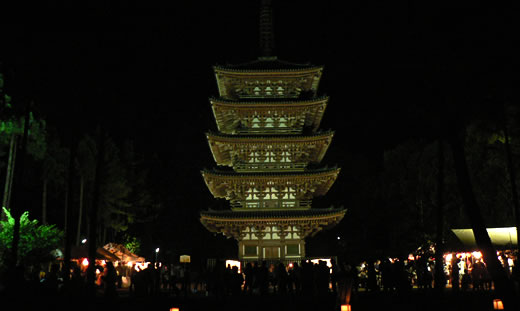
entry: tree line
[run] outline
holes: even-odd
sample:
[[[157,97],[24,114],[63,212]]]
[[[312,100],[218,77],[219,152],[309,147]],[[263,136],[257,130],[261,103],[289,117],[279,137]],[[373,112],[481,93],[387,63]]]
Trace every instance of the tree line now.
[[[145,159],[136,149],[135,143],[129,139],[115,139],[104,129],[102,124],[89,131],[58,127],[52,124],[48,124],[42,115],[38,114],[37,103],[13,99],[9,94],[4,75],[0,71],[0,180],[2,204],[6,212],[2,212],[2,220],[7,224],[9,219],[15,221],[11,232],[19,230],[22,214],[28,222],[28,214],[36,217],[43,228],[53,228],[61,230],[64,234],[57,246],[70,254],[71,245],[79,246],[86,237],[89,244],[101,246],[108,242],[127,243],[134,245],[133,251],[140,252],[134,246],[143,240],[142,226],[154,221],[163,205],[151,183],[149,159]],[[20,264],[26,259],[22,250],[17,250],[15,264]],[[9,248],[1,256],[8,257],[13,248]],[[33,241],[36,245],[44,241]]]

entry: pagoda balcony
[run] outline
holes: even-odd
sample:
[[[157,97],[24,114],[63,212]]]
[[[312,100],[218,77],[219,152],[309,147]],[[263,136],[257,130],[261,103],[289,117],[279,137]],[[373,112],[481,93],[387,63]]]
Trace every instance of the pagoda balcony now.
[[[290,210],[301,209],[307,209],[311,208],[312,200],[247,200],[243,201],[234,201],[230,202],[231,209],[234,210],[283,210],[292,209]]]
[[[297,163],[275,162],[268,163],[238,163],[232,166],[238,172],[269,172],[276,171],[297,172],[301,172],[305,170],[307,163]]]
[[[275,101],[266,99],[233,101],[225,98],[209,98],[218,129],[221,133],[232,134],[242,133],[245,134],[299,134],[307,128],[317,132],[319,126],[328,102],[328,96],[322,96],[309,99],[281,100]]]
[[[235,130],[234,134],[243,135],[285,135],[289,134],[298,135],[302,134],[304,130],[303,125],[298,126],[300,127],[278,127],[274,128],[270,127],[262,127],[254,128],[256,127],[244,128],[239,128]]]

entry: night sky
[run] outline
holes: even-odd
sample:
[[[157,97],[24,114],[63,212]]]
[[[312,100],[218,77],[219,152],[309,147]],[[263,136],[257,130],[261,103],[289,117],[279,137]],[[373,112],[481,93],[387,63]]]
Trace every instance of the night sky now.
[[[11,22],[4,22],[0,30],[0,56],[15,105],[18,99],[33,98],[38,112],[65,135],[73,126],[89,133],[100,123],[106,123],[113,137],[134,139],[143,153],[157,152],[164,163],[164,176],[160,177],[166,186],[171,185],[171,208],[186,211],[172,213],[170,217],[185,217],[186,230],[206,241],[211,240],[198,221],[198,211],[215,203],[198,172],[203,168],[215,166],[204,135],[207,130],[216,129],[208,98],[218,94],[212,68],[215,64],[238,63],[255,59],[258,55],[258,1],[175,1],[169,6],[137,1],[122,6],[118,1],[103,1],[85,8],[71,7],[67,13],[57,14],[64,6],[58,1],[48,1],[29,16],[22,15]],[[376,166],[383,150],[411,137],[429,136],[429,129],[415,116],[414,111],[431,108],[441,98],[439,80],[457,89],[459,83],[469,90],[479,91],[490,83],[499,83],[517,68],[518,36],[514,31],[519,22],[513,9],[495,10],[470,2],[461,6],[439,4],[417,6],[414,1],[392,1],[391,5],[380,5],[373,1],[319,1],[311,6],[292,1],[274,1],[276,53],[281,60],[325,65],[319,93],[331,96],[321,128],[335,130],[336,134],[323,163],[345,168],[327,197],[318,201],[323,207],[348,203],[348,184],[357,178],[348,172],[350,155],[369,159]],[[468,86],[468,78],[479,83]]]

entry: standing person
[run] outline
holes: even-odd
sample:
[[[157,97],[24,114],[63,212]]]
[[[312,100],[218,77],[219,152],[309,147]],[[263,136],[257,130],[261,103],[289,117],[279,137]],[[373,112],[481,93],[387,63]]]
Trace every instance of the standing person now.
[[[461,287],[463,291],[468,291],[469,289],[470,284],[472,283],[471,276],[468,270],[466,268],[462,277],[461,283]]]
[[[300,294],[301,292],[302,276],[302,272],[301,268],[298,264],[296,261],[293,265],[292,273],[293,275],[295,294]]]
[[[276,284],[278,291],[279,294],[284,295],[286,294],[287,286],[288,275],[285,266],[281,261],[276,267],[275,273],[276,275],[277,284]]]
[[[268,281],[269,273],[267,265],[267,264],[266,260],[262,261],[262,264],[259,269],[259,273],[258,275],[259,279],[260,293],[262,295],[266,295],[268,292]]]
[[[232,285],[231,293],[233,296],[237,296],[241,293],[241,288],[244,282],[244,279],[242,274],[238,272],[238,267],[233,265],[232,269],[232,273],[231,274],[232,278],[231,287]]]
[[[313,266],[311,262],[306,261],[302,261],[301,276],[302,274],[302,295],[309,297],[313,295],[314,293],[314,286],[313,288],[314,283]]]
[[[341,262],[337,269],[336,279],[337,285],[337,305],[349,304],[351,290],[353,283],[352,273],[352,269],[346,262]]]
[[[380,264],[381,278],[382,287],[384,291],[389,291],[393,290],[394,284],[393,285],[392,270],[392,266],[388,258],[384,258]]]
[[[113,264],[111,261],[107,262],[105,270],[104,269],[103,281],[105,289],[105,297],[109,298],[113,298],[117,296],[116,286],[117,278],[117,274]]]
[[[479,260],[477,260],[473,265],[471,274],[472,272],[473,288],[475,290],[479,290],[483,289],[483,281],[484,267],[483,263]]]
[[[376,291],[379,289],[377,285],[377,282],[375,269],[373,260],[369,260],[371,261],[368,261],[367,272],[368,277],[367,282],[367,289],[370,291]]]
[[[332,273],[331,271],[330,279],[332,287],[332,291],[336,296],[337,292],[337,284],[338,278],[339,268],[334,259],[332,259],[331,262],[331,266]]]
[[[245,278],[244,291],[246,294],[250,294],[252,293],[253,273],[253,267],[251,263],[252,262],[247,262],[245,267],[244,272]]]
[[[457,290],[459,289],[459,280],[460,274],[458,262],[459,260],[458,258],[454,256],[451,262],[451,275],[452,289],[456,291]]]
[[[138,266],[137,268],[135,263],[134,263],[128,272],[128,276],[130,279],[130,283],[129,290],[130,294],[135,294],[136,287],[135,286],[137,272]]]

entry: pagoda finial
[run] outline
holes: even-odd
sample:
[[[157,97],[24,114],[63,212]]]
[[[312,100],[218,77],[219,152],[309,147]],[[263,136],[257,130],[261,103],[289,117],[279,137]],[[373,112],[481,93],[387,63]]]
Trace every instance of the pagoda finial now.
[[[260,46],[262,54],[258,59],[265,60],[273,60],[277,58],[273,54],[275,48],[273,26],[273,16],[271,4],[271,0],[262,0],[260,12],[259,30],[260,40]]]

